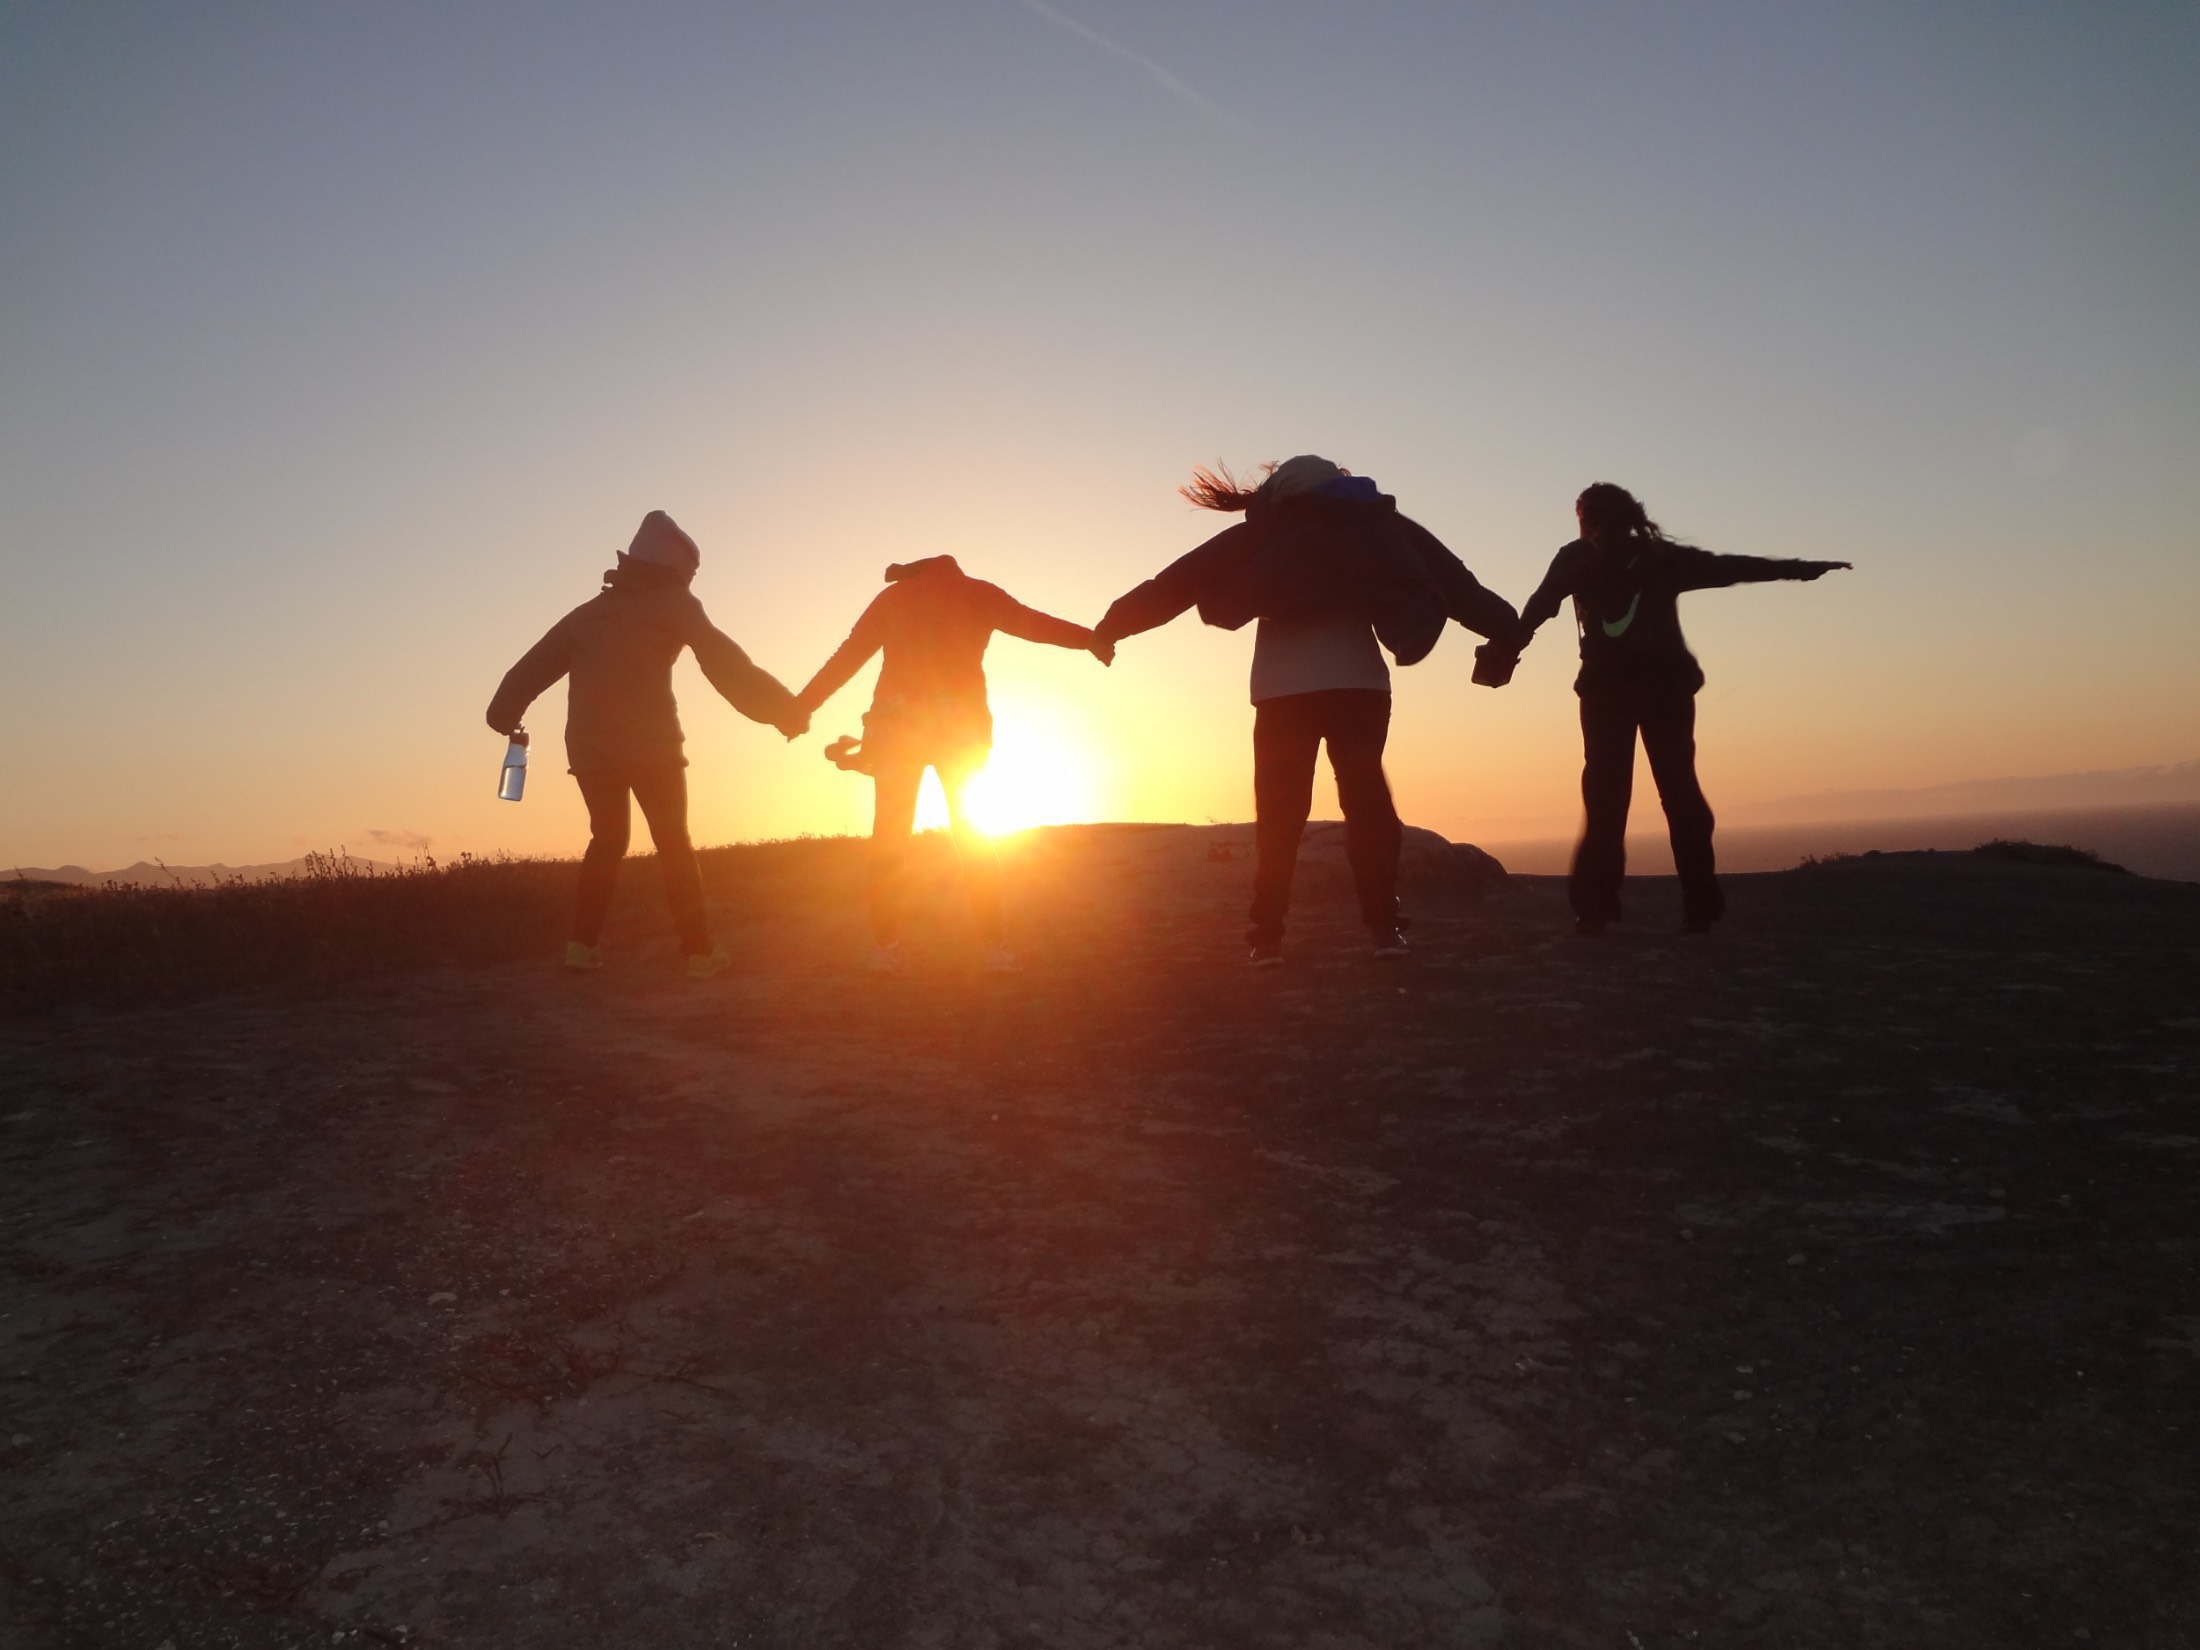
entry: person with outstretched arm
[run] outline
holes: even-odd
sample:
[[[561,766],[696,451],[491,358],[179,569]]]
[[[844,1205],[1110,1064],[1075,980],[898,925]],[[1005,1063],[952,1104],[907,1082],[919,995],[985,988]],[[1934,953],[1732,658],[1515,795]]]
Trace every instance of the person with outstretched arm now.
[[[1584,746],[1582,834],[1573,859],[1568,892],[1579,932],[1593,936],[1620,918],[1627,824],[1638,732],[1665,810],[1688,932],[1705,933],[1724,913],[1724,896],[1715,875],[1714,817],[1695,772],[1695,696],[1705,679],[1681,632],[1676,601],[1683,592],[1774,580],[1811,581],[1851,563],[1715,554],[1669,539],[1630,492],[1601,481],[1585,489],[1575,503],[1580,536],[1561,548],[1523,611],[1519,647],[1571,597],[1579,632],[1580,668],[1576,681]]]
[[[712,623],[689,587],[701,561],[698,546],[664,511],[651,511],[594,598],[567,614],[507,672],[486,714],[489,727],[506,736],[517,729],[529,704],[562,677],[570,677],[566,732],[568,762],[588,809],[592,837],[583,858],[566,966],[583,971],[601,967],[600,937],[630,837],[630,799],[638,801],[649,825],[688,974],[701,980],[722,972],[731,960],[709,933],[697,860],[688,832],[684,741],[672,686],[672,668],[681,651],[692,649],[705,677],[737,711],[794,739],[809,722],[790,692]]]
[[[1512,606],[1489,590],[1430,531],[1398,513],[1394,498],[1323,457],[1302,455],[1272,466],[1258,485],[1242,487],[1227,473],[1197,469],[1183,496],[1198,507],[1246,516],[1113,603],[1096,630],[1107,643],[1165,624],[1196,604],[1204,621],[1230,630],[1258,620],[1251,673],[1257,858],[1247,940],[1252,965],[1279,965],[1298,850],[1310,812],[1317,757],[1326,743],[1345,823],[1345,843],[1362,917],[1379,960],[1408,954],[1396,888],[1402,828],[1382,764],[1393,702],[1384,646],[1405,666],[1427,655],[1449,620],[1510,647],[1519,622]]]
[[[972,828],[965,809],[965,789],[990,756],[993,729],[983,659],[995,632],[1038,643],[1092,652],[1106,665],[1114,654],[1090,629],[1027,607],[998,586],[965,574],[950,554],[887,567],[885,588],[870,602],[845,640],[796,697],[803,716],[812,715],[876,655],[884,656],[860,739],[838,739],[825,754],[843,769],[869,774],[874,782],[874,821],[871,850],[872,972],[899,976],[907,967],[899,944],[903,917],[903,871],[925,768],[936,770],[946,799],[951,835],[983,949],[983,971],[1010,974],[1018,967],[1006,944],[996,857],[990,842]]]

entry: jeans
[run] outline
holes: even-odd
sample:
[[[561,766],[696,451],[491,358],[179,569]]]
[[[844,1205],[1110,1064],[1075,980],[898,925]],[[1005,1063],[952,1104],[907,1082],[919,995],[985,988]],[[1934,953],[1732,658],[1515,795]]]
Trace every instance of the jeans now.
[[[582,860],[572,938],[592,946],[598,942],[612,898],[621,861],[627,851],[631,830],[629,796],[640,803],[656,850],[668,901],[683,950],[694,956],[713,950],[705,913],[698,861],[688,834],[685,768],[674,764],[597,771],[575,774],[590,816],[591,840]]]
[[[1254,896],[1249,913],[1253,944],[1271,942],[1282,936],[1301,837],[1310,813],[1317,755],[1325,740],[1345,822],[1345,845],[1363,918],[1371,929],[1386,929],[1398,923],[1396,881],[1402,829],[1382,767],[1391,709],[1391,694],[1378,690],[1350,689],[1302,693],[1265,700],[1256,706],[1254,738],[1257,861]]]
[[[1584,693],[1579,703],[1584,745],[1582,788],[1586,816],[1573,861],[1568,893],[1576,916],[1598,922],[1618,919],[1625,866],[1625,830],[1631,801],[1636,738],[1639,733],[1665,813],[1687,922],[1713,922],[1724,912],[1724,897],[1716,878],[1713,846],[1714,816],[1695,773],[1695,701],[1692,689],[1665,688]]]

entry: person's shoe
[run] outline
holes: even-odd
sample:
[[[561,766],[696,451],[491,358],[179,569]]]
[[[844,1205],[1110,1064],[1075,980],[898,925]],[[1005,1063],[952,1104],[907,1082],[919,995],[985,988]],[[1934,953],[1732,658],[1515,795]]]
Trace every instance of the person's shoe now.
[[[563,962],[566,969],[578,971],[593,971],[602,969],[603,963],[601,948],[576,940],[569,940],[565,949]]]
[[[898,942],[873,945],[866,964],[867,971],[879,976],[898,977],[906,973],[907,965]]]
[[[705,980],[713,978],[722,973],[730,966],[732,959],[722,945],[714,945],[709,953],[689,954],[686,960],[686,976],[693,980]]]
[[[1281,966],[1283,959],[1283,945],[1280,937],[1272,939],[1257,939],[1251,942],[1248,958],[1249,965],[1255,968],[1268,968]]]
[[[1402,960],[1410,957],[1410,948],[1401,928],[1393,927],[1372,930],[1373,956],[1378,960]]]
[[[1020,973],[1021,967],[1015,955],[1005,946],[995,945],[986,948],[981,963],[981,972],[988,975],[1006,975]]]

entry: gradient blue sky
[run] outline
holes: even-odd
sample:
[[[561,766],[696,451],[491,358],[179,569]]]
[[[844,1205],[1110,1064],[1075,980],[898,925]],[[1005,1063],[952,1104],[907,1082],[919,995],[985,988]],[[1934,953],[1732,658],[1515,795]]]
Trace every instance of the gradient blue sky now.
[[[798,684],[842,635],[890,560],[950,549],[1030,602],[1081,620],[1217,525],[1174,496],[1191,463],[1321,452],[1376,479],[1516,602],[1535,584],[1589,479],[1630,484],[1669,527],[1714,549],[1853,559],[1854,575],[1692,597],[1683,614],[1706,668],[1702,766],[1715,802],[2200,756],[2200,116],[2200,8],[2182,5],[1276,5],[946,0],[929,6],[0,6],[0,865],[281,859],[308,848],[577,851],[582,816],[553,760],[521,808],[492,800],[497,747],[478,715],[504,666],[594,583],[646,508],[668,508],[704,545],[698,594],[762,664]],[[1127,645],[1115,668],[1004,640],[992,656],[1005,771],[1068,764],[1082,785],[1063,807],[1108,817],[1245,817],[1250,640],[1185,621]],[[1579,756],[1563,624],[1501,695],[1469,688],[1464,634],[1400,678],[1391,770],[1407,818],[1464,837],[1568,828]],[[863,828],[865,788],[727,710],[682,666],[701,841]],[[854,688],[819,718],[820,738],[857,726]],[[530,719],[547,757],[563,720],[557,692]]]

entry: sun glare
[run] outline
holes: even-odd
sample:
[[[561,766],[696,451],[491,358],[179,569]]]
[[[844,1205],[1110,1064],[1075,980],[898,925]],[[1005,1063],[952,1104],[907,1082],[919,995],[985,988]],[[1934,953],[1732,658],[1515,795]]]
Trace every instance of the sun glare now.
[[[996,707],[995,745],[988,765],[970,783],[965,801],[973,824],[988,835],[998,836],[1041,825],[1085,822],[1094,818],[1099,799],[1098,767],[1089,749],[1060,718],[1024,706],[1006,710]],[[935,775],[927,773],[920,795],[916,823],[919,829],[945,828],[947,821],[944,797]]]

